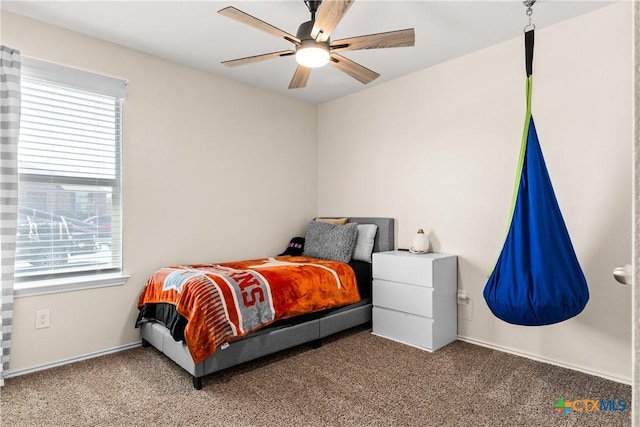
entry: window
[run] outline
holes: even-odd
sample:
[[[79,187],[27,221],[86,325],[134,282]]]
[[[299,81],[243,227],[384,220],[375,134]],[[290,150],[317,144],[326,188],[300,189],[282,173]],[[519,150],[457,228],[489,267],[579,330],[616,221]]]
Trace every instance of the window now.
[[[122,273],[121,148],[121,102],[124,97],[124,81],[39,61],[24,58],[21,85],[21,110],[18,152],[19,174],[19,197],[16,254],[16,287],[29,286],[53,279],[74,279],[100,276],[111,273]]]

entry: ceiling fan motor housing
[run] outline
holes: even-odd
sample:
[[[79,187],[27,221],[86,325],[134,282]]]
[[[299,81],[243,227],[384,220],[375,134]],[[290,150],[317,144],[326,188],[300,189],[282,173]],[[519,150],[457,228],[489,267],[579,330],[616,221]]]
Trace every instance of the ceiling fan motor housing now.
[[[305,66],[314,68],[325,64],[329,61],[330,47],[330,40],[328,39],[323,42],[318,42],[313,39],[310,34],[315,21],[311,20],[303,23],[298,28],[296,36],[301,41],[299,45],[296,46],[296,58],[299,64]],[[317,52],[320,50],[327,53]],[[315,54],[311,52],[315,50]],[[309,57],[313,55],[313,59]],[[309,59],[302,59],[305,57]]]
[[[296,36],[300,41],[311,40],[315,41],[310,35],[313,28],[315,21],[311,20],[301,24],[298,28]],[[330,39],[327,39],[325,44],[328,46],[330,45]]]

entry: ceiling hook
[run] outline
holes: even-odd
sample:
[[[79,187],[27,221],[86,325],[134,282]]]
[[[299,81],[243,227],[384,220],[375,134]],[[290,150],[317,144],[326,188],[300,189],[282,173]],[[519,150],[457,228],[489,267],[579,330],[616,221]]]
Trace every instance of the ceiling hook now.
[[[524,27],[524,31],[526,34],[526,32],[531,30],[535,30],[535,26],[532,22],[532,15],[533,11],[532,6],[535,4],[536,0],[523,0],[523,4],[527,7],[526,14],[528,18],[528,24]]]

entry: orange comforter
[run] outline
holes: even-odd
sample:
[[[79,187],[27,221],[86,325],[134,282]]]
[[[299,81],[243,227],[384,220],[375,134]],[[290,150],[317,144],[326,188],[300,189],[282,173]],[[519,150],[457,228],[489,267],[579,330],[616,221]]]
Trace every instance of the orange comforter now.
[[[263,327],[276,320],[358,302],[360,298],[354,272],[348,264],[311,258],[286,256],[273,258],[215,264],[166,267],[153,273],[139,299],[138,308],[146,304],[159,303],[173,304],[178,312],[187,319],[184,335],[186,343],[195,363],[201,363],[221,345]]]

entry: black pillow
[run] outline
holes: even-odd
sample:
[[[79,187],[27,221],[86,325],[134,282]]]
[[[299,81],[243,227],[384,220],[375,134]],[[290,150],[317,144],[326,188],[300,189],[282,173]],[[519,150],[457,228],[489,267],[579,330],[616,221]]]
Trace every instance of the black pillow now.
[[[289,255],[292,256],[298,256],[302,255],[304,247],[305,239],[304,237],[293,237],[284,252],[278,255],[279,256]]]

